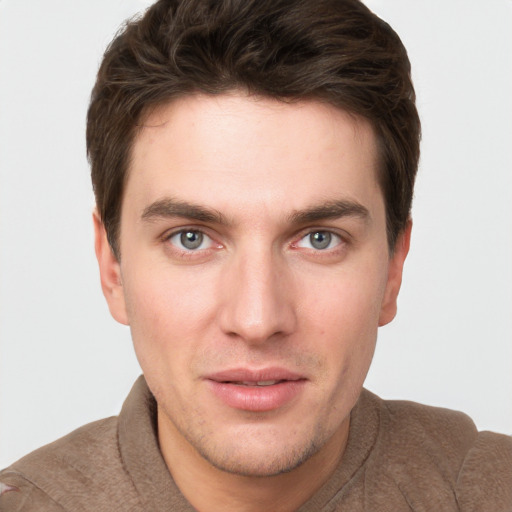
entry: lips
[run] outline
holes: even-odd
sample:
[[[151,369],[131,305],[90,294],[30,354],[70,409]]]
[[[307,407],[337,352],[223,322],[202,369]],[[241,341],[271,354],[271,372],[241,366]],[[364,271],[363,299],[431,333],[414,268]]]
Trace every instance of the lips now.
[[[253,371],[246,369],[234,369],[216,373],[208,376],[205,380],[215,397],[228,407],[245,411],[260,412],[267,412],[282,408],[297,398],[305,386],[307,379],[300,375],[281,368],[269,368],[261,370]]]

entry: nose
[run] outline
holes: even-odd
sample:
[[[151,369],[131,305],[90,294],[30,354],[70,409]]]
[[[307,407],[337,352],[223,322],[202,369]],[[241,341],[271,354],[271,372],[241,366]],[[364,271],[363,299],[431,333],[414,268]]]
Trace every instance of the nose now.
[[[220,326],[224,333],[230,336],[239,338],[250,344],[261,344],[272,339],[279,339],[290,335],[295,329],[297,320],[294,302],[293,284],[284,262],[270,250],[249,250],[234,256],[228,267],[223,274],[222,279],[221,291],[223,299],[221,309],[218,313]]]

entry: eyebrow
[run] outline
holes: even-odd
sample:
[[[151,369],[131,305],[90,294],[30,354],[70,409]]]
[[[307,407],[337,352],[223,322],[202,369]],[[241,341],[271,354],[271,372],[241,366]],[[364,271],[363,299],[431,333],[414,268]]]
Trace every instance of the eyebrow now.
[[[142,220],[151,222],[160,219],[178,217],[203,222],[227,225],[228,223],[224,215],[217,210],[184,201],[178,200],[171,198],[166,198],[156,201],[144,209],[141,216]],[[358,218],[367,223],[371,217],[368,209],[358,202],[347,200],[336,200],[327,202],[305,209],[292,212],[289,216],[289,221],[293,224],[306,224],[323,220],[340,218],[345,217],[353,217]]]
[[[323,220],[347,217],[354,217],[363,220],[365,223],[369,221],[371,217],[368,209],[360,203],[349,200],[336,200],[334,201],[329,201],[317,206],[293,212],[290,216],[290,221],[295,224],[303,224],[317,222]]]
[[[172,198],[166,198],[161,200],[156,201],[144,209],[141,218],[146,221],[152,221],[163,218],[179,217],[204,222],[222,224],[228,224],[223,214],[216,210],[184,201],[176,200]]]

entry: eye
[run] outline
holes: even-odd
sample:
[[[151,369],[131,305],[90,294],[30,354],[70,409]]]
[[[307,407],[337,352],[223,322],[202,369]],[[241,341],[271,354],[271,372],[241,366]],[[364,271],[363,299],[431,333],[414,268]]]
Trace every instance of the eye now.
[[[342,243],[342,238],[338,235],[329,231],[315,231],[309,233],[300,240],[296,245],[303,248],[318,250],[324,250],[333,248]]]
[[[196,230],[182,230],[172,234],[168,239],[171,244],[181,250],[190,251],[203,250],[212,247],[213,243],[212,239],[203,232]]]

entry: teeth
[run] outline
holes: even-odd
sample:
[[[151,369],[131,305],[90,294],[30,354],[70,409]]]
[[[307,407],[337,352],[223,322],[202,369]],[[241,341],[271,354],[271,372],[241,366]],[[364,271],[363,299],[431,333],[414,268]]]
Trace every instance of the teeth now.
[[[258,381],[257,385],[260,386],[268,386],[273,385],[278,383],[280,381],[274,380],[269,380],[267,381]]]
[[[246,381],[234,382],[234,384],[248,386],[269,386],[274,385],[281,381],[277,380],[268,380],[266,381],[262,381],[254,382]]]

